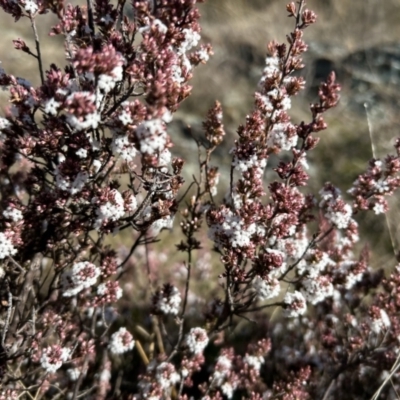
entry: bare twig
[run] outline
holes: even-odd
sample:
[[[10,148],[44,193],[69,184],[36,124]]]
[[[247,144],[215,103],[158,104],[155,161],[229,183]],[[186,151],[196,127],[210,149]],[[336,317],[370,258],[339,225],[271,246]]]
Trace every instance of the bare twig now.
[[[44,83],[44,75],[42,59],[41,52],[39,36],[37,30],[34,16],[30,15],[29,16],[31,22],[31,26],[34,33],[35,42],[37,54],[37,58],[41,82],[42,86]]]

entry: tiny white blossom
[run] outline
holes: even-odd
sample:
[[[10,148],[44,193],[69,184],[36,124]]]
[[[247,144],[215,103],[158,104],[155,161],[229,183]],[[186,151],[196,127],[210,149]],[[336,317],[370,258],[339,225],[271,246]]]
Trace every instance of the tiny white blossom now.
[[[44,107],[44,111],[47,115],[48,114],[55,116],[57,114],[58,110],[58,109],[61,105],[61,103],[57,102],[54,98],[50,98],[45,104]]]
[[[38,7],[36,3],[34,1],[30,0],[26,0],[24,8],[26,12],[30,14],[34,14],[38,9]]]
[[[73,382],[77,381],[80,375],[81,371],[77,368],[71,368],[66,371],[69,378],[72,382]]]
[[[83,159],[87,158],[87,150],[83,148],[79,148],[81,149],[78,149],[75,153],[78,157]]]
[[[376,215],[385,213],[385,209],[384,205],[378,202],[376,203],[375,204],[373,208],[373,212],[374,211]]]

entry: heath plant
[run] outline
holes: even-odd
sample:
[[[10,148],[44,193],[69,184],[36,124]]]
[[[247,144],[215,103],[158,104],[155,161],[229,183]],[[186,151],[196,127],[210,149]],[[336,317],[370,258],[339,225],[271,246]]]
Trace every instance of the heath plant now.
[[[270,42],[263,72],[254,96],[254,107],[238,129],[227,176],[220,176],[213,153],[224,141],[223,108],[215,101],[204,121],[204,138],[198,142],[198,174],[186,183],[183,178],[185,159],[173,156],[173,141],[167,129],[181,103],[191,94],[190,80],[196,67],[206,62],[212,54],[211,45],[201,44],[199,14],[195,0],[88,0],[86,5],[65,5],[62,0],[0,0],[1,9],[16,20],[29,19],[36,48],[30,49],[22,38],[14,39],[14,47],[36,62],[39,86],[0,68],[0,84],[9,94],[9,103],[0,119],[0,365],[1,399],[363,399],[396,399],[400,390],[400,264],[393,268],[390,277],[369,263],[368,246],[360,247],[356,214],[388,212],[387,198],[400,186],[400,139],[394,142],[393,153],[382,160],[373,159],[345,194],[328,182],[315,194],[308,189],[307,159],[327,127],[323,114],[338,103],[340,88],[333,72],[320,87],[308,121],[294,122],[289,115],[292,100],[305,86],[302,57],[308,48],[303,38],[306,28],[316,22],[316,13],[306,8],[304,0],[285,6],[294,26],[285,43]],[[44,64],[37,26],[47,12],[59,19],[48,34],[64,39],[65,65]],[[199,280],[209,280],[210,290],[196,303],[194,288]],[[228,183],[227,194],[218,195],[219,180]],[[275,166],[265,179],[271,156]]]

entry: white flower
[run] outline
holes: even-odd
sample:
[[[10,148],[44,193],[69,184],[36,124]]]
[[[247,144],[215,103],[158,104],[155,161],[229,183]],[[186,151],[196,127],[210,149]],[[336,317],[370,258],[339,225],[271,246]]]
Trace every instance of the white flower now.
[[[279,57],[267,57],[265,61],[266,66],[264,69],[264,75],[270,77],[277,73],[280,73],[280,61]]]
[[[4,233],[0,232],[0,259],[4,259],[8,256],[14,255],[18,252],[17,251],[14,247],[11,240],[7,237]]]
[[[380,309],[380,316],[377,318],[371,318],[370,325],[372,331],[377,334],[384,332],[389,328],[390,328],[391,324],[390,320],[386,312],[382,309]]]
[[[168,28],[161,20],[157,19],[156,18],[153,22],[152,27],[155,27],[160,33],[165,34],[167,33],[168,29]]]
[[[182,34],[183,33],[185,38],[178,49],[178,54],[183,54],[185,53],[197,45],[201,37],[199,33],[194,31],[186,28],[182,30]]]
[[[262,301],[266,300],[271,299],[279,295],[281,289],[279,281],[277,279],[273,278],[266,280],[262,279],[258,274],[253,280],[252,284],[252,288],[257,295],[258,300]]]
[[[133,143],[130,142],[127,135],[119,135],[114,132],[111,148],[115,156],[120,156],[123,160],[128,162],[133,161],[137,153],[137,151]]]
[[[373,210],[377,216],[379,214],[385,213],[385,209],[384,205],[378,202],[374,204]]]
[[[66,371],[69,378],[72,382],[73,382],[77,381],[80,375],[81,371],[77,368],[71,368]]]
[[[74,296],[83,290],[92,286],[96,283],[99,276],[101,272],[99,268],[93,264],[87,261],[79,262],[74,264],[70,272],[64,273],[63,278],[64,293],[63,294],[64,297],[70,297]]]
[[[303,283],[304,288],[302,292],[307,300],[314,305],[324,300],[328,297],[332,297],[334,288],[331,282],[326,278],[322,276],[318,276],[311,279],[306,279]]]
[[[285,311],[286,316],[293,318],[302,315],[306,312],[307,308],[306,300],[305,299],[302,293],[298,291],[296,291],[292,293],[288,292],[285,296],[283,300],[286,306]]]
[[[23,216],[21,211],[16,208],[10,206],[5,210],[3,212],[3,216],[8,219],[12,220],[13,222],[17,222],[23,219]]]
[[[44,111],[47,115],[48,114],[55,116],[57,114],[58,110],[58,108],[62,105],[53,98],[51,98],[45,103],[44,107]]]
[[[172,229],[174,220],[174,216],[171,215],[163,218],[161,218],[153,222],[150,228],[150,230],[151,234],[155,236],[159,234],[159,232],[163,229]]]
[[[166,390],[173,386],[180,381],[180,375],[176,372],[175,367],[171,364],[166,362],[162,362],[161,364],[157,366],[156,371],[156,378],[157,382],[163,390]]]
[[[261,365],[263,364],[265,360],[263,356],[255,356],[247,355],[243,358],[243,362],[247,364],[251,367],[257,371],[258,371],[261,369]]]
[[[87,150],[83,148],[79,148],[81,149],[78,149],[75,153],[78,157],[83,159],[87,158]]]
[[[352,213],[352,209],[350,205],[345,203],[343,211],[334,211],[330,209],[329,208],[325,215],[326,218],[340,229],[343,229],[347,228],[351,220]]]
[[[106,93],[110,92],[115,86],[116,83],[122,80],[123,76],[123,70],[122,66],[117,66],[112,70],[111,75],[103,74],[99,75],[97,85],[98,89],[99,89]]]
[[[289,137],[287,133],[289,128],[291,128],[291,123],[278,123],[274,124],[272,129],[269,133],[267,141],[267,145],[271,147],[276,147],[282,150],[289,150],[297,145],[298,136],[294,135]]]
[[[205,63],[206,62],[209,60],[209,56],[208,52],[204,49],[202,49],[196,52],[196,53],[200,60]]]
[[[155,119],[142,122],[137,128],[136,133],[140,143],[140,150],[142,153],[153,154],[162,152],[165,148],[167,143],[168,136],[165,130],[165,125],[161,119]]]
[[[156,297],[157,301],[155,305],[156,310],[166,315],[170,314],[173,315],[178,315],[179,309],[181,302],[181,296],[179,290],[175,286],[171,286],[169,291],[166,293],[162,292]]]
[[[121,327],[120,329],[111,336],[109,345],[107,346],[112,354],[120,354],[124,353],[133,349],[135,342],[131,334],[127,331],[125,327]]]
[[[46,348],[43,352],[40,361],[42,368],[48,373],[53,373],[57,371],[62,365],[66,361],[70,358],[71,350],[66,348],[62,348],[58,345],[54,345]]]
[[[109,291],[109,287],[108,287],[107,283],[102,283],[97,286],[97,295],[102,296],[107,295]],[[123,294],[123,291],[121,287],[118,287],[115,292],[115,296],[117,300],[121,298]]]
[[[92,164],[93,168],[95,174],[99,171],[102,166],[102,162],[100,160],[96,159],[94,159]]]
[[[30,14],[34,14],[38,9],[38,7],[36,3],[34,1],[30,0],[26,0],[24,8],[26,12]]]
[[[130,113],[129,113],[125,110],[123,110],[118,116],[118,118],[124,126],[125,126],[132,123],[133,121]]]
[[[106,221],[116,221],[123,217],[125,210],[123,198],[120,192],[115,189],[111,191],[112,200],[108,201],[100,206],[96,211],[97,217],[98,217],[95,224],[95,228],[101,227],[102,223]],[[93,202],[97,201],[97,198],[93,198]]]
[[[221,386],[221,390],[224,395],[229,399],[231,399],[233,395],[234,389],[233,384],[227,381]]]
[[[201,354],[204,350],[207,345],[208,345],[209,339],[207,335],[207,333],[204,329],[197,327],[196,328],[192,328],[188,334],[186,335],[185,342],[190,351],[195,354]]]
[[[85,171],[81,172],[79,172],[72,184],[70,190],[69,190],[72,195],[79,193],[84,187],[87,182],[88,182],[89,178],[89,174]]]
[[[2,117],[0,117],[0,132],[5,129],[7,128],[11,125],[9,121],[6,119]]]

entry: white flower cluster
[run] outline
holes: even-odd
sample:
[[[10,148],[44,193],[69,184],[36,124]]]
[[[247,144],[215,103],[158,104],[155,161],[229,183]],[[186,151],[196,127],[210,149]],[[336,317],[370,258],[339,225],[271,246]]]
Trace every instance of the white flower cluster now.
[[[73,181],[63,175],[60,169],[60,166],[57,166],[55,169],[56,184],[59,189],[69,192],[72,196],[82,191],[85,185],[89,180],[89,176],[88,172],[84,171],[79,172]]]
[[[77,381],[81,373],[82,372],[78,369],[80,368],[70,368],[66,371],[68,376],[70,380],[70,381],[74,382]]]
[[[3,211],[3,216],[8,219],[12,220],[13,222],[17,222],[23,219],[23,216],[21,211],[14,207],[9,206],[7,209]]]
[[[157,153],[161,153],[165,149],[167,142],[168,136],[166,132],[165,125],[161,119],[154,119],[152,120],[145,121],[139,125],[136,131],[136,134],[140,142],[140,151],[143,153],[152,155]]]
[[[135,342],[132,336],[125,327],[121,327],[119,330],[111,335],[110,342],[108,346],[109,349],[112,354],[122,354],[131,350],[134,348]]]
[[[109,287],[107,284],[107,282],[103,283],[102,283],[97,286],[97,295],[102,296],[103,296],[107,295],[109,291]],[[115,297],[118,301],[122,296],[123,294],[123,292],[122,288],[118,286],[115,290]]]
[[[321,272],[325,271],[327,266],[332,266],[336,263],[329,257],[328,253],[323,252],[319,257],[319,260],[316,262],[308,262],[303,258],[297,266],[297,271],[299,275],[306,275],[311,279],[315,278],[319,276]],[[310,250],[307,258],[312,258],[313,251]]]
[[[220,355],[217,360],[215,366],[214,371],[211,377],[211,380],[216,387],[217,387],[221,386],[225,379],[229,374],[232,368],[232,361],[225,355]]]
[[[352,209],[349,204],[345,204],[342,211],[335,210],[335,206],[337,206],[337,202],[341,201],[340,190],[335,187],[335,194],[329,191],[322,189],[320,192],[321,198],[320,207],[325,209],[325,217],[333,224],[339,229],[343,229],[347,228],[352,219]]]
[[[230,209],[226,208],[223,210],[224,214],[224,222],[219,225],[214,225],[210,227],[209,234],[210,239],[214,241],[217,245],[221,244],[217,234],[222,234],[226,235],[229,239],[230,243],[233,247],[245,247],[250,245],[251,240],[251,236],[256,233],[257,227],[255,223],[253,223],[245,227],[243,220],[239,216],[234,214]]]
[[[113,199],[106,202],[98,207],[96,211],[97,217],[95,224],[95,228],[98,230],[105,221],[117,221],[122,218],[125,213],[125,209],[123,197],[119,191],[115,189],[113,189],[110,194]],[[94,203],[99,199],[96,197],[91,201]]]
[[[43,351],[40,361],[42,368],[48,373],[54,373],[61,367],[63,363],[69,360],[71,354],[71,350],[66,348],[61,348],[57,345],[56,345],[45,348]]]
[[[162,34],[166,34],[168,30],[168,28],[162,21],[158,19],[154,19],[150,25],[147,17],[147,21],[148,25],[146,25],[140,28],[139,31],[142,35],[149,32],[152,28]]]
[[[232,367],[232,363],[230,359],[225,355],[220,355],[217,360],[213,373],[210,378],[211,386],[213,388],[220,388],[222,392],[228,399],[232,398],[235,389],[237,385],[234,383],[230,382],[229,378],[231,374]]]
[[[279,295],[281,289],[279,281],[275,278],[263,279],[257,275],[252,282],[252,289],[256,294],[258,300],[262,301],[266,300],[271,299]]]
[[[174,64],[172,67],[172,78],[176,83],[180,84],[185,82],[186,78],[186,74],[187,74],[191,71],[192,67],[192,66],[189,60],[186,56],[187,55],[182,55],[180,58],[181,63],[179,64]]]
[[[258,372],[260,371],[262,365],[265,361],[264,357],[262,356],[247,355],[243,358],[243,362]]]
[[[355,273],[350,270],[354,267],[355,261],[348,260],[350,261],[345,261],[340,264],[336,270],[337,273],[344,276],[345,280],[344,285],[345,289],[350,290],[356,283],[361,281],[363,277],[364,273],[364,271],[360,271],[359,273]]]
[[[63,276],[63,284],[64,288],[63,295],[65,297],[70,297],[74,296],[83,290],[95,285],[99,276],[101,272],[99,268],[93,264],[87,261],[79,262],[74,264],[71,271],[66,272]]]
[[[98,76],[97,81],[97,88],[101,90],[104,93],[109,93],[115,86],[117,82],[122,81],[123,77],[123,68],[120,64],[120,66],[116,66],[111,72],[111,75],[106,74],[102,74]]]
[[[301,292],[297,291],[292,293],[288,292],[284,297],[283,302],[286,306],[285,310],[285,314],[287,317],[294,318],[304,314],[306,312],[307,308],[306,300]]]
[[[9,256],[14,256],[17,252],[12,243],[11,239],[8,238],[4,233],[0,232],[0,259],[3,259]]]
[[[150,228],[150,231],[151,235],[155,236],[159,234],[162,229],[172,229],[174,220],[174,216],[170,215],[163,218],[161,218],[153,222]]]
[[[327,278],[323,276],[318,276],[320,277],[315,277],[311,279],[307,279],[303,281],[303,287],[302,292],[305,297],[310,303],[314,305],[324,300],[329,297],[333,296],[334,289],[332,284]]]
[[[156,310],[166,315],[178,315],[179,309],[181,302],[181,296],[179,290],[174,286],[172,286],[168,295],[162,293],[158,296],[157,301],[155,305]]]
[[[96,111],[92,112],[94,113],[90,113],[83,116],[77,117],[71,113],[67,113],[67,121],[72,128],[78,130],[76,131],[84,130],[89,128],[96,129],[100,122],[101,118],[100,114]],[[86,91],[77,91],[72,93],[66,98],[67,102],[72,101],[75,97],[82,98],[86,98],[90,103],[96,104],[99,99],[96,99],[96,95],[90,92]]]
[[[380,316],[377,318],[371,318],[370,321],[370,326],[373,333],[380,334],[386,332],[391,325],[391,322],[386,312],[382,309],[380,309]]]
[[[352,213],[352,209],[350,205],[346,204],[343,211],[333,211],[332,209],[328,210],[325,214],[325,217],[332,223],[340,229],[346,229],[349,224],[351,220]]]
[[[276,74],[280,74],[280,61],[279,57],[267,57],[265,61],[266,66],[265,67],[263,72],[263,76],[272,76]]]
[[[115,156],[120,157],[125,161],[129,162],[133,161],[137,153],[137,151],[133,143],[130,142],[127,134],[121,135],[114,132],[113,137],[111,148]]]
[[[155,376],[158,384],[162,389],[164,391],[170,388],[180,381],[180,375],[177,373],[172,363],[163,362],[156,367],[156,372]]]
[[[287,133],[292,126],[292,124],[288,123],[278,123],[274,124],[268,136],[267,143],[268,146],[277,148],[281,150],[286,150],[286,151],[290,150],[297,145],[298,136],[294,135],[289,137]]]
[[[181,44],[179,48],[178,49],[177,48],[178,54],[183,54],[187,52],[198,45],[199,42],[201,37],[199,33],[194,31],[191,29],[184,28],[186,29],[181,30],[184,35],[184,40]]]
[[[237,170],[241,172],[245,172],[251,168],[255,167],[259,169],[260,174],[262,174],[267,164],[267,160],[263,159],[259,160],[256,154],[253,154],[252,156],[246,159],[242,160],[243,159],[238,159],[236,155],[235,155],[233,160],[232,165]]]
[[[187,334],[185,339],[185,343],[189,349],[193,354],[201,354],[204,350],[207,345],[208,345],[209,339],[207,333],[204,329],[197,327],[196,328],[192,328],[188,334]]]

